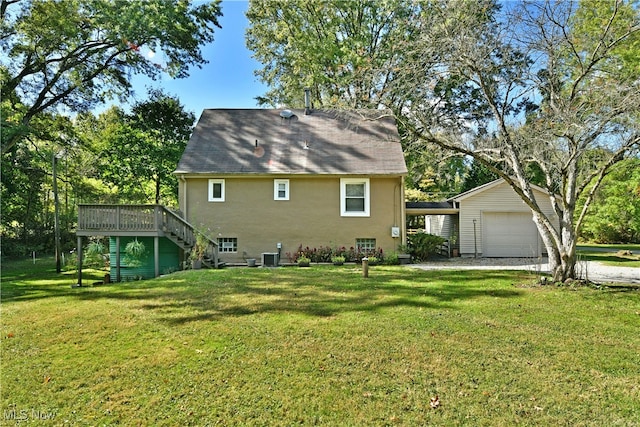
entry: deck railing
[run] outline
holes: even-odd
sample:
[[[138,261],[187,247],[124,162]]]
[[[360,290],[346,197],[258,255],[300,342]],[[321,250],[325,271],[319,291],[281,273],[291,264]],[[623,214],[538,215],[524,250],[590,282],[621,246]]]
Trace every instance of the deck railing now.
[[[134,233],[138,232],[149,233],[169,234],[188,244],[193,244],[195,240],[195,232],[193,226],[175,212],[162,205],[99,205],[81,204],[78,208],[78,231],[84,234],[91,232],[108,234],[113,233]]]
[[[78,231],[85,231],[108,232],[144,232],[162,230],[162,211],[167,209],[159,205],[79,205],[78,210]]]

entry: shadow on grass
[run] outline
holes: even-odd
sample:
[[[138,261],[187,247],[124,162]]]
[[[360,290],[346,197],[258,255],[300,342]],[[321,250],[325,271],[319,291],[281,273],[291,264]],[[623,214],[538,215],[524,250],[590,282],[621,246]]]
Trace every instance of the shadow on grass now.
[[[329,317],[348,312],[371,312],[398,307],[457,309],[456,302],[464,300],[487,297],[509,298],[519,296],[523,291],[507,288],[503,285],[513,274],[487,271],[461,272],[419,272],[398,268],[372,271],[372,277],[365,279],[358,270],[338,269],[320,267],[302,272],[298,269],[252,270],[239,274],[229,271],[221,272],[215,271],[199,273],[200,279],[196,284],[187,280],[167,286],[161,281],[148,281],[149,287],[142,292],[123,292],[78,294],[79,298],[107,298],[139,300],[141,309],[152,311],[161,320],[170,324],[181,324],[197,321],[217,321],[242,316],[268,314],[298,314],[321,317]],[[186,273],[184,277],[196,277],[198,273]]]
[[[621,256],[614,253],[604,255],[601,253],[585,253],[581,254],[581,260],[596,261],[606,263],[612,263],[625,265],[623,264],[627,263],[636,263],[640,262],[640,258],[636,256]]]
[[[56,272],[54,258],[38,259],[37,264],[30,261],[3,261],[0,279],[0,298],[3,303],[18,301],[34,300],[55,297],[63,297],[77,294],[76,290],[71,287],[77,283],[77,272],[71,271]],[[83,279],[88,286],[92,283],[102,280],[106,271],[86,269],[83,275]]]
[[[118,300],[130,302],[132,307],[151,312],[158,320],[175,325],[198,321],[218,321],[235,317],[263,314],[298,314],[321,317],[329,317],[346,312],[371,312],[397,307],[442,308],[455,310],[459,301],[477,298],[510,298],[519,296],[523,291],[507,286],[522,273],[493,271],[424,271],[395,267],[376,267],[371,269],[369,278],[363,278],[359,268],[339,268],[321,266],[308,269],[288,268],[266,269],[238,269],[191,271],[180,272],[152,280],[114,284],[101,287],[71,288],[68,277],[58,280],[37,279],[32,281],[22,278],[2,285],[3,302],[29,301],[45,298],[60,298],[62,304],[76,300]]]

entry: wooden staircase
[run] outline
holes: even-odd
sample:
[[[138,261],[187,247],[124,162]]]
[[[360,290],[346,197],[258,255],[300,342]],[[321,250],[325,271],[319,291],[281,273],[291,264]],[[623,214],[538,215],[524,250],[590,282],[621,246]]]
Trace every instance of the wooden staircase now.
[[[218,257],[218,246],[217,242],[197,230],[190,224],[176,213],[162,206],[163,224],[163,230],[166,237],[186,252],[200,252],[202,265],[208,268],[219,268],[223,266]]]

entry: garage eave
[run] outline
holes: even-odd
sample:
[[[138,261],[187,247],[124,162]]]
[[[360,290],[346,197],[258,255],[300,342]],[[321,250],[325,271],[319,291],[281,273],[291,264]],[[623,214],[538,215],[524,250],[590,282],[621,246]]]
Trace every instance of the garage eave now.
[[[406,208],[406,214],[409,215],[450,215],[459,214],[460,209],[454,208]]]

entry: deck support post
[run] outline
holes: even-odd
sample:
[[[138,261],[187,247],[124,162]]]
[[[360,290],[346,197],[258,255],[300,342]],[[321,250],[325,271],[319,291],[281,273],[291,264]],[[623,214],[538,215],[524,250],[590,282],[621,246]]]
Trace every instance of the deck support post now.
[[[121,250],[120,246],[121,244],[120,240],[120,236],[116,236],[115,239],[116,253],[116,257],[115,261],[116,265],[116,282],[121,282]]]
[[[159,262],[160,257],[159,254],[159,237],[155,235],[154,240],[154,255],[155,273],[155,277],[159,277],[160,273]]]
[[[82,286],[82,269],[83,259],[82,240],[83,240],[81,236],[77,236],[77,270],[78,274],[77,279],[77,286]]]

